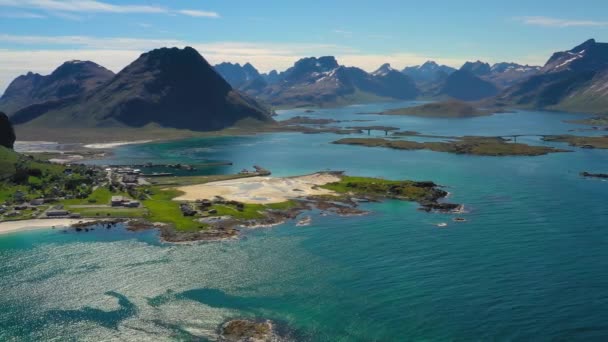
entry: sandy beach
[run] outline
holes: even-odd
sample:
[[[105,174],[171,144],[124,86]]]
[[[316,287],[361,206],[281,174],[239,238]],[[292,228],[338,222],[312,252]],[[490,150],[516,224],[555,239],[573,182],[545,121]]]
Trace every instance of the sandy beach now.
[[[0,222],[0,234],[6,234],[21,231],[25,231],[39,229],[45,229],[54,227],[59,228],[68,227],[74,224],[81,222],[89,222],[95,220],[79,219],[35,219],[31,220],[12,221],[4,222]]]
[[[329,190],[317,188],[317,186],[340,181],[339,177],[325,173],[317,173],[309,175],[287,178],[261,177],[255,177],[215,182],[198,185],[186,186],[177,188],[185,194],[174,199],[180,201],[194,201],[198,199],[212,199],[216,196],[220,196],[227,199],[246,203],[259,204],[263,204],[284,202],[290,199],[318,195],[323,195],[334,194]]]

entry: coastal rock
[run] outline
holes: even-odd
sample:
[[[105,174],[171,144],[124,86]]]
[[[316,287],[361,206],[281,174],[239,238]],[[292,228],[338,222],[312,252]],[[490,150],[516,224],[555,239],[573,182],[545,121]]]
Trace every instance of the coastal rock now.
[[[601,178],[608,179],[608,174],[604,173],[597,173],[581,172],[580,175],[584,177],[597,178]]]
[[[235,319],[237,320],[232,320],[225,323],[220,327],[220,335],[217,341],[226,342],[277,342],[283,340],[278,334],[272,321],[268,320],[259,321],[255,321],[243,319]]]
[[[0,146],[3,146],[12,149],[14,145],[16,138],[14,130],[12,125],[8,117],[4,112],[0,112]]]

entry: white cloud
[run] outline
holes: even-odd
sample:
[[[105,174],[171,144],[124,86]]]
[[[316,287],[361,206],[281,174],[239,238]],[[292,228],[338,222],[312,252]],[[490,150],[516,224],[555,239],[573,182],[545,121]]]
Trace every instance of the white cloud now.
[[[197,17],[218,18],[220,17],[218,13],[216,12],[209,11],[191,10],[179,10],[176,12],[188,16]]]
[[[608,27],[608,21],[579,20],[565,19],[556,18],[541,16],[527,16],[523,17],[518,17],[514,19],[525,24],[530,25],[548,27],[558,27],[562,28],[569,27]]]
[[[130,13],[147,14],[167,14],[171,15],[178,14],[195,17],[217,18],[221,17],[217,12],[192,9],[175,10],[159,6],[145,5],[119,4],[120,5],[94,0],[0,0],[0,7],[7,7],[36,10],[42,11],[60,17],[71,19],[80,19],[73,13],[113,13],[126,14]]]
[[[40,14],[28,12],[14,11],[16,12],[8,11],[2,11],[4,12],[0,13],[0,17],[9,18],[30,19],[42,19],[47,17],[45,16]]]
[[[4,6],[26,8],[32,8],[42,10],[68,12],[115,13],[163,13],[167,10],[158,6],[136,5],[116,5],[93,0],[0,0],[0,6]]]

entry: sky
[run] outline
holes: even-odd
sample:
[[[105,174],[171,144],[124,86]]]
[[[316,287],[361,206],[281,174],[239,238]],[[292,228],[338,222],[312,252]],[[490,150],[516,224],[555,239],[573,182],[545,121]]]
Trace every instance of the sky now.
[[[242,63],[250,62],[261,71],[284,70],[301,57],[329,55],[336,56],[341,64],[360,67],[371,72],[386,62],[399,69],[431,60],[458,68],[467,60],[480,60],[492,63],[505,61],[541,65],[556,51],[567,50],[590,38],[608,42],[608,1],[604,0],[525,0],[458,0],[409,1],[405,0],[162,0],[153,1],[133,0],[0,0],[0,94],[13,78],[30,71],[47,74],[66,60],[91,60],[117,72],[148,50],[167,46],[194,46],[212,65],[225,61]]]

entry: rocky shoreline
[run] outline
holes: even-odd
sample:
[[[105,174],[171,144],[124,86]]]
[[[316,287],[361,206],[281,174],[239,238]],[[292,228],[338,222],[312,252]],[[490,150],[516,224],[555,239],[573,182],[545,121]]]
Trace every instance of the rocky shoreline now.
[[[218,341],[223,342],[274,342],[287,341],[288,339],[279,332],[275,323],[269,320],[234,319],[226,322],[221,325],[218,330]]]
[[[158,229],[161,242],[174,243],[191,243],[201,241],[222,241],[236,239],[242,234],[242,230],[277,226],[286,222],[297,220],[301,214],[315,210],[320,211],[322,216],[335,215],[344,217],[366,215],[370,212],[359,208],[361,203],[378,202],[388,199],[417,202],[420,206],[419,210],[427,212],[436,212],[447,213],[462,210],[462,205],[453,203],[441,202],[448,196],[448,192],[443,190],[433,182],[389,181],[377,179],[345,176],[340,172],[340,181],[319,187],[335,191],[334,195],[314,195],[292,200],[290,206],[282,209],[264,209],[259,218],[240,219],[229,215],[201,217],[197,220],[207,228],[199,230],[186,231],[177,229],[172,224],[150,222],[143,218],[131,219],[103,219],[75,224],[70,228],[78,232],[87,232],[98,227],[109,229],[123,223],[128,231],[140,231],[152,229]]]

